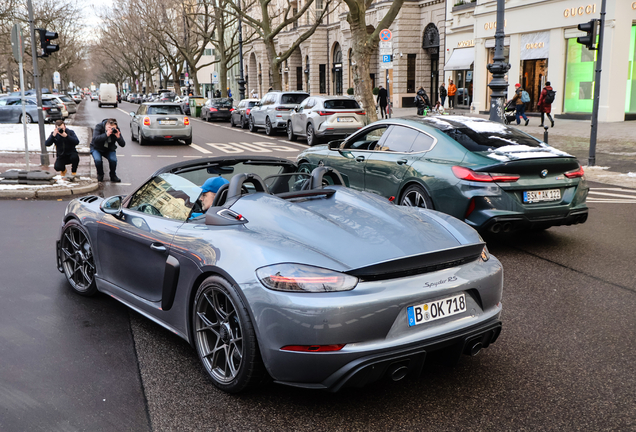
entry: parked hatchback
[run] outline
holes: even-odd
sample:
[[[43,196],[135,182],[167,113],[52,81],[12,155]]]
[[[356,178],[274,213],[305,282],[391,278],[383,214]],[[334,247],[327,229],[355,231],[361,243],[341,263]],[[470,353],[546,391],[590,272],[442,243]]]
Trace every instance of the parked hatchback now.
[[[288,140],[295,141],[298,136],[306,137],[309,146],[319,143],[324,138],[343,138],[355,132],[365,126],[367,122],[365,112],[355,100],[344,96],[314,96],[306,99],[291,112],[287,125]]]
[[[233,110],[233,106],[232,99],[228,98],[215,98],[211,99],[208,99],[201,109],[201,118],[206,121],[216,120],[220,120],[229,121]]]
[[[239,103],[233,112],[230,120],[231,126],[240,126],[244,129],[248,127],[248,120],[251,110],[259,101],[258,99],[242,99]]]
[[[22,109],[21,98],[12,96],[8,96],[0,98],[0,123],[22,123]],[[62,118],[61,112],[57,106],[57,102],[49,98],[43,96],[42,101],[44,122],[52,122]],[[26,123],[30,123],[37,122],[38,119],[36,99],[32,97],[25,98]]]
[[[154,103],[143,103],[136,112],[130,112],[131,120],[130,126],[131,132],[131,140],[138,141],[141,146],[152,141],[184,141],[186,145],[192,144],[192,127],[189,119],[183,112],[180,106],[174,103]]]
[[[65,119],[68,115],[77,113],[77,104],[69,96],[63,95],[53,95],[53,98],[57,100],[58,105],[62,105],[60,107]]]
[[[254,132],[260,128],[264,128],[267,135],[271,136],[278,130],[286,130],[291,110],[301,103],[310,95],[305,92],[289,92],[273,91],[266,94],[257,105],[251,109],[249,120],[249,131]]]

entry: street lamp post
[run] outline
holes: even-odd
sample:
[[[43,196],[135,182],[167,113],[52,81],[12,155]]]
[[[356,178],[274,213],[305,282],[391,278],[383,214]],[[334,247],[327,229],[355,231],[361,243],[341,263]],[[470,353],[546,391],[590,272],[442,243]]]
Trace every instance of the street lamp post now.
[[[241,16],[239,13],[238,18],[238,32],[239,54],[239,80],[237,81],[239,86],[239,97],[242,101],[245,97],[245,82],[244,75],[243,52],[242,24]],[[241,9],[241,5],[240,0],[237,0],[239,10]]]
[[[492,90],[490,106],[490,120],[495,122],[504,123],[505,90],[508,88],[508,84],[504,77],[510,68],[510,63],[505,63],[504,50],[504,18],[505,0],[497,0],[496,30],[495,37],[495,52],[492,64],[488,64],[487,67],[493,77],[491,81],[488,85]]]

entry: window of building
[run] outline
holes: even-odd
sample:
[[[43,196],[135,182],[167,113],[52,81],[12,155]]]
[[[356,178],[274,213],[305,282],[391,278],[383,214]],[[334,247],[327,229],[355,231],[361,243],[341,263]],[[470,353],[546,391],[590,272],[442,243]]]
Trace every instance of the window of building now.
[[[319,67],[319,93],[324,94],[327,92],[326,89],[326,64],[320,64]]]
[[[593,97],[596,51],[592,51],[577,42],[575,37],[567,40],[566,77],[564,95],[564,112],[568,112],[591,113],[593,106]]]
[[[407,61],[407,93],[415,93],[415,86],[416,64],[416,54],[408,54]]]

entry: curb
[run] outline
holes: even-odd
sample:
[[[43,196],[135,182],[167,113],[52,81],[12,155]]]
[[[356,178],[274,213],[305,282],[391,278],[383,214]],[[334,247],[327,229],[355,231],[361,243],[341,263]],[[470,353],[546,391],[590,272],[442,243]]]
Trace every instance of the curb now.
[[[85,185],[78,186],[73,188],[51,189],[46,188],[36,189],[26,189],[4,190],[0,190],[0,198],[22,198],[26,199],[51,198],[69,196],[78,196],[99,189],[99,183],[95,181]]]

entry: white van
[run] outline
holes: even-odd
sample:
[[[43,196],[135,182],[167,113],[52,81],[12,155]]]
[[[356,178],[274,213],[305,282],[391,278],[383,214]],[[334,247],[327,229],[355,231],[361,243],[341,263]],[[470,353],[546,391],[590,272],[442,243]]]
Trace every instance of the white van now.
[[[115,84],[109,83],[101,83],[99,93],[98,105],[100,108],[104,105],[114,105],[114,107],[118,107],[117,94],[117,89]]]

